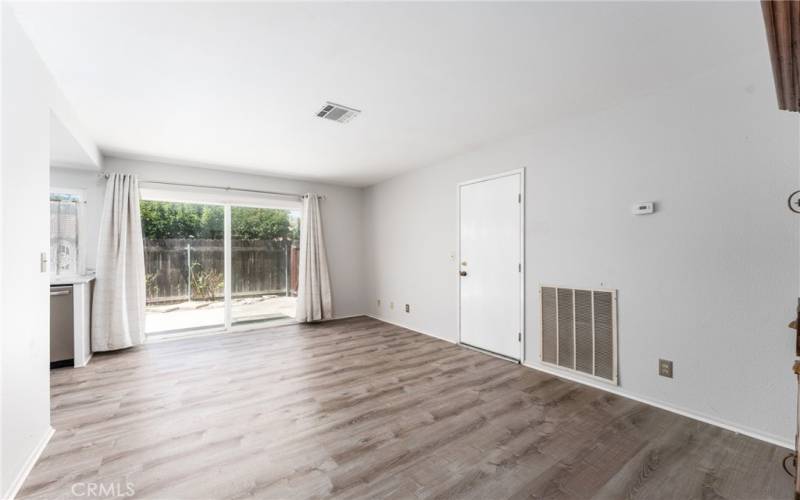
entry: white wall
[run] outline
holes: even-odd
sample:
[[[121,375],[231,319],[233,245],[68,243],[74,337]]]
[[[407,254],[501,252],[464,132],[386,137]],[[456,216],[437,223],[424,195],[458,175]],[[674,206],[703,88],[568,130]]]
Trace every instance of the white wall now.
[[[78,125],[77,120],[32,46],[21,30],[8,6],[4,4],[2,8],[2,96],[0,100],[2,127],[0,165],[0,220],[2,238],[0,258],[0,338],[0,496],[5,499],[19,486],[50,435],[49,376],[49,274],[40,270],[40,252],[49,252],[49,213],[47,204],[49,176],[51,113],[63,123],[90,158],[99,159],[97,149]]]
[[[526,166],[526,363],[539,367],[538,287],[541,283],[619,289],[620,392],[667,405],[790,446],[794,432],[793,335],[786,325],[793,316],[798,287],[798,217],[786,209],[786,197],[798,184],[798,127],[796,115],[777,110],[766,49],[732,66],[708,72],[682,84],[631,99],[614,108],[557,123],[370,187],[365,194],[368,306],[373,315],[453,341],[457,340],[457,264],[449,255],[457,251],[457,182]],[[659,209],[653,216],[635,217],[629,213],[632,203],[655,200]],[[671,380],[656,375],[659,357],[674,360],[675,378]],[[402,303],[411,303],[411,314],[402,311]]]
[[[141,180],[176,182],[300,193],[311,192],[327,195],[321,206],[333,291],[333,304],[335,317],[342,317],[364,313],[363,253],[364,249],[362,219],[362,189],[303,181],[237,173],[212,169],[106,157],[103,162],[106,170],[114,172],[137,173]],[[85,189],[87,193],[87,257],[86,264],[88,268],[95,268],[97,237],[106,182],[95,173],[75,169],[53,168],[51,172],[51,185],[55,187]]]

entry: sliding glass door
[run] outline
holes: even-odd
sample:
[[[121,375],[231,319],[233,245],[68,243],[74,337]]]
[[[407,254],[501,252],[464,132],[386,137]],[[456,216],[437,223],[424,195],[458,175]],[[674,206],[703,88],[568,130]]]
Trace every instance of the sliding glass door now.
[[[141,202],[142,229],[144,234],[146,286],[146,333],[159,333],[225,326],[224,251],[224,206],[218,205],[155,201],[146,200]]]
[[[298,248],[300,218],[299,203],[280,203],[281,209],[228,203],[199,203],[146,198],[144,192],[141,210],[145,249],[146,289],[146,334],[157,334],[208,329],[228,329],[234,326],[281,320],[286,321],[294,319],[297,290]]]
[[[232,288],[231,315],[233,324],[251,323],[269,320],[294,318],[297,289],[297,269],[299,249],[299,211],[280,209],[234,206],[231,209],[231,258]]]

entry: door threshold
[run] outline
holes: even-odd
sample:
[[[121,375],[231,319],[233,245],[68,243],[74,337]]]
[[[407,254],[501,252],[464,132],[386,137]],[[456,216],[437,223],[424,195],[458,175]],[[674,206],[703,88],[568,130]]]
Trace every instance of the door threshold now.
[[[521,364],[521,360],[519,359],[507,356],[484,349],[467,344],[463,342],[459,341],[458,345],[481,353],[486,354],[491,356],[518,364]]]
[[[224,328],[216,327],[208,328],[188,329],[172,331],[160,332],[152,334],[146,334],[146,343],[157,343],[166,341],[207,336],[220,334],[228,332]]]
[[[146,335],[146,343],[157,343],[175,340],[208,336],[232,333],[242,333],[290,325],[299,323],[291,317],[286,319],[276,319],[257,323],[255,322],[251,323],[235,324],[228,329],[220,326],[205,328],[189,329],[177,330],[162,332]]]

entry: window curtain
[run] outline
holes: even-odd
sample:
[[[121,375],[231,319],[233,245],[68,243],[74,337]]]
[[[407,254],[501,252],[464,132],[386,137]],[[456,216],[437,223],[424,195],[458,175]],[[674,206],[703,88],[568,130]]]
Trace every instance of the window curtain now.
[[[97,266],[92,315],[92,351],[110,351],[144,343],[145,287],[144,249],[139,204],[140,200],[137,176],[128,174],[110,174],[107,183],[104,205],[101,221],[97,257]]]
[[[301,223],[299,266],[298,291],[296,319],[300,322],[307,322],[324,320],[333,318],[330,280],[323,235],[319,204],[320,196],[315,194],[306,194],[303,199],[303,207]]]

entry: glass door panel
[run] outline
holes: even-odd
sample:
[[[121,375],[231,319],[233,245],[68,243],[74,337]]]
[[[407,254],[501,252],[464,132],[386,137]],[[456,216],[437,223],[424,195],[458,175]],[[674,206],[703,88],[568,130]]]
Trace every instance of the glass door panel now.
[[[297,292],[297,275],[299,251],[299,231],[300,211],[294,210],[231,206],[231,319],[232,325],[294,318]]]
[[[145,253],[146,293],[146,316],[145,329],[147,334],[183,331],[205,328],[225,326],[224,275],[224,206],[218,205],[144,200],[140,204]]]

